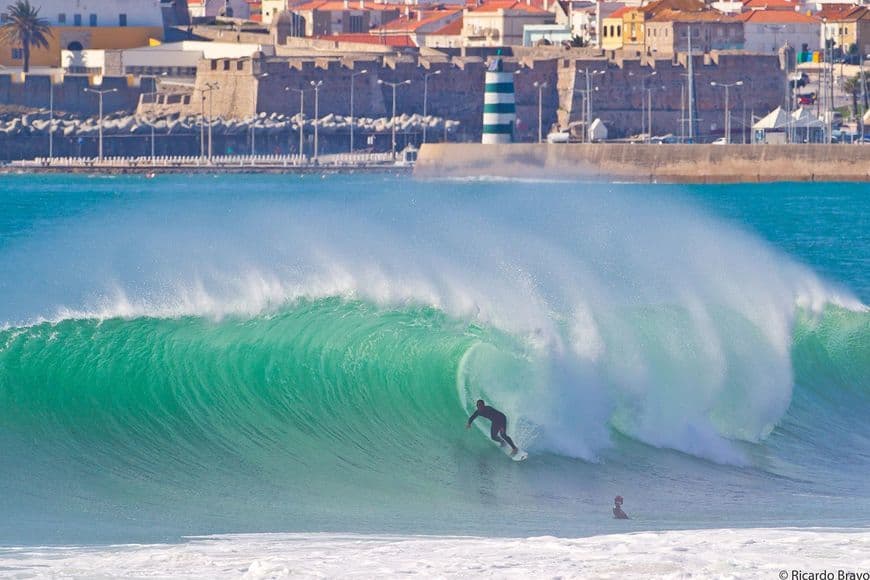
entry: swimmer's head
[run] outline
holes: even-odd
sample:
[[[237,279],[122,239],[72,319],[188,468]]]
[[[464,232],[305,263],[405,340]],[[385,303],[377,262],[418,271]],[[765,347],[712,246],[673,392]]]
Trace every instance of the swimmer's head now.
[[[481,410],[485,407],[485,403],[484,400],[480,399],[478,401],[477,399],[476,405],[477,409]]]

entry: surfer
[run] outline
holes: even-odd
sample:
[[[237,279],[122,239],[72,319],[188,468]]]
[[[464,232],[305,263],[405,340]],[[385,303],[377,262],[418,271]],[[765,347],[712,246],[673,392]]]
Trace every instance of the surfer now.
[[[628,515],[623,511],[622,507],[623,501],[623,497],[618,495],[614,500],[613,514],[615,519],[629,519]]]
[[[491,438],[496,441],[503,447],[506,442],[512,449],[511,455],[515,455],[518,451],[518,449],[511,439],[506,433],[507,418],[503,413],[492,407],[486,405],[482,399],[476,402],[477,409],[467,421],[466,428],[469,429],[473,421],[479,416],[489,419],[491,422]]]

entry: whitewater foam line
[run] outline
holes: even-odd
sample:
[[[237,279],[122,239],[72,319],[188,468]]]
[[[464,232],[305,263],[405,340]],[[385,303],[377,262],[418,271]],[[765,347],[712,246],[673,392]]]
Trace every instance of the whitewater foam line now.
[[[680,578],[684,577],[753,579],[764,578],[797,578],[792,571],[844,571],[867,574],[870,570],[870,533],[867,529],[773,528],[765,529],[709,529],[690,531],[641,532],[570,539],[550,537],[504,538],[438,536],[382,536],[319,534],[272,534],[226,535],[191,538],[179,544],[0,548],[0,570],[13,577],[37,575],[72,577],[193,577],[261,579],[272,578],[371,578],[418,576],[452,578],[482,577],[505,578],[561,577],[566,578]]]

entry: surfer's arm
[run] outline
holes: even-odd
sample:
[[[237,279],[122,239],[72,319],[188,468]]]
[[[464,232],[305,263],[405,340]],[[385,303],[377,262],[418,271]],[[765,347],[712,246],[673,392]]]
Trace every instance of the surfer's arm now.
[[[475,411],[470,417],[467,422],[467,427],[470,427],[473,421],[479,416],[479,412]]]

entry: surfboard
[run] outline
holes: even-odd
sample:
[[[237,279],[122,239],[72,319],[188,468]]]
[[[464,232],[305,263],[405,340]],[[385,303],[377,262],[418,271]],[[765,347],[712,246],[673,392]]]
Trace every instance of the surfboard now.
[[[526,460],[528,457],[528,453],[521,448],[518,447],[518,451],[515,455],[511,455],[511,450],[510,446],[506,445],[503,446],[499,445],[499,448],[510,458],[514,461],[518,462]],[[493,442],[497,445],[499,443]]]

